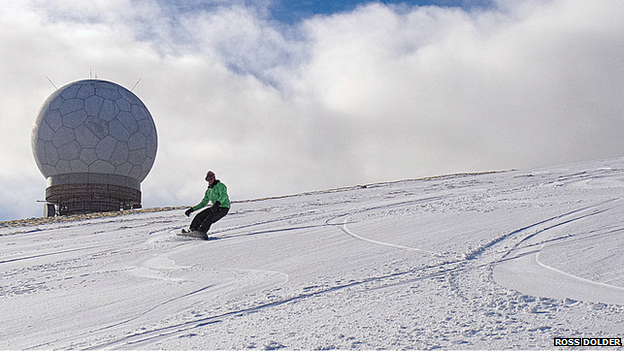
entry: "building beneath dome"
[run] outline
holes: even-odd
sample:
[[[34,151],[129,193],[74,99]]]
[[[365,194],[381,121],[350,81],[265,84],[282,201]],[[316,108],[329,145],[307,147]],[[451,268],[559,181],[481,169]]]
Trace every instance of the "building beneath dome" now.
[[[151,114],[139,98],[127,89],[109,81],[89,79],[70,83],[57,90],[43,103],[33,127],[31,139],[33,155],[40,170],[47,180],[46,197],[48,204],[45,212],[66,215],[140,208],[142,195],[140,185],[150,171],[155,159],[157,147],[157,133]],[[54,210],[50,210],[50,204],[54,204]]]

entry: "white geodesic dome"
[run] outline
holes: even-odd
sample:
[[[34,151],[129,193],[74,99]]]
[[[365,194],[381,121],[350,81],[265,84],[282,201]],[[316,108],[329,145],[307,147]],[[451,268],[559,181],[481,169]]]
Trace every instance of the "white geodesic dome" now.
[[[83,174],[87,173],[108,174],[129,177],[139,182],[143,181],[151,169],[155,159],[157,147],[157,133],[151,114],[139,98],[126,88],[108,81],[88,79],[71,83],[55,91],[43,104],[36,119],[31,138],[33,154],[40,170],[46,178],[54,176],[77,173]]]

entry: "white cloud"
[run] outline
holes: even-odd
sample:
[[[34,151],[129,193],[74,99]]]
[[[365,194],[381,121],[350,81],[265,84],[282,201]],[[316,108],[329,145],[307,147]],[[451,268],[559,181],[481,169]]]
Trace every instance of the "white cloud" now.
[[[58,86],[87,77],[90,71],[129,88],[141,79],[134,91],[152,111],[159,134],[159,151],[153,170],[143,184],[145,206],[194,204],[202,197],[204,172],[211,168],[227,184],[234,200],[386,180],[454,172],[539,166],[623,155],[624,70],[619,62],[624,53],[624,4],[620,1],[498,1],[498,8],[468,13],[459,9],[431,7],[397,8],[374,3],[347,13],[312,18],[293,28],[269,21],[263,9],[219,2],[198,11],[173,11],[154,2],[114,1],[91,2],[59,1],[5,1],[0,9],[0,129],[7,131],[0,140],[1,188],[4,199],[15,199],[14,193],[42,193],[45,185],[30,152],[30,128],[40,105],[54,89],[45,78],[50,77]],[[0,218],[40,215],[41,207],[33,197],[13,210],[0,209]],[[15,189],[11,184],[20,184],[29,190]]]
[[[402,16],[381,5],[372,5],[355,12],[307,22],[315,42],[313,59],[307,68],[308,87],[313,86],[324,106],[350,116],[374,133],[367,140],[378,144],[379,154],[368,160],[392,168],[392,173],[406,176],[419,172],[423,164],[417,161],[410,167],[410,159],[421,160],[423,154],[436,157],[425,168],[443,172],[463,168],[525,167],[590,158],[621,155],[624,145],[614,137],[621,132],[621,123],[612,124],[622,117],[621,69],[616,60],[623,52],[622,24],[612,17],[622,17],[622,4],[614,2],[599,4],[562,2],[531,7],[530,13],[525,7],[519,19],[513,11],[504,14],[489,12],[467,14],[459,10],[432,8],[421,8]],[[400,166],[395,153],[401,153],[405,161]],[[608,18],[606,27],[600,26],[602,16]],[[427,33],[427,37],[419,38],[411,33]],[[388,151],[395,157],[387,160]]]

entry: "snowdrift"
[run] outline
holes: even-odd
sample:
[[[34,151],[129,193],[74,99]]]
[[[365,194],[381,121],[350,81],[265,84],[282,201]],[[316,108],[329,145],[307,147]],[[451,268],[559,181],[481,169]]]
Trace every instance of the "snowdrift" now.
[[[621,253],[624,248],[624,159],[617,159],[541,170],[457,175],[367,185],[286,197],[234,203],[230,214],[214,225],[208,241],[178,237],[174,233],[190,223],[181,210],[130,212],[118,215],[52,222],[16,223],[0,227],[0,264],[3,279],[0,288],[0,349],[106,348],[137,349],[226,349],[233,348],[292,349],[379,348],[456,349],[553,348],[554,337],[621,337],[624,333],[624,266]]]

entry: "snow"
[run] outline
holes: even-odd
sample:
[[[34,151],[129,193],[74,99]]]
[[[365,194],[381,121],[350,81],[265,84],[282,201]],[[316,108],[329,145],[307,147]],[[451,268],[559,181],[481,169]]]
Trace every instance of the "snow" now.
[[[92,349],[103,348],[140,349],[234,349],[435,348],[458,349],[553,348],[554,337],[622,337],[624,333],[624,266],[621,253],[624,245],[624,158],[537,170],[455,175],[368,185],[253,201],[234,202],[229,215],[213,226],[208,242],[174,235],[191,221],[179,210],[137,212],[111,217],[0,227],[0,264],[3,279],[0,288],[0,349]]]

